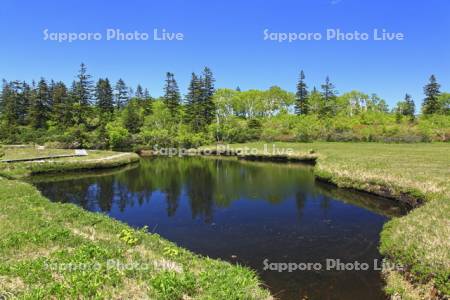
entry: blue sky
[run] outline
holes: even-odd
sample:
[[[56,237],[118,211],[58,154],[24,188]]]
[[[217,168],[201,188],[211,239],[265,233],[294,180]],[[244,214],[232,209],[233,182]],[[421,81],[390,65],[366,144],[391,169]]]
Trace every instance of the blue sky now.
[[[0,49],[0,78],[28,80],[44,77],[72,82],[81,62],[86,63],[93,78],[108,77],[115,82],[120,77],[133,87],[140,82],[154,96],[161,96],[165,72],[170,71],[174,73],[184,94],[192,71],[199,72],[207,65],[214,71],[218,87],[249,89],[263,89],[275,85],[294,92],[299,70],[304,69],[309,87],[320,85],[328,74],[340,93],[355,89],[370,93],[377,93],[392,105],[408,92],[418,104],[423,97],[422,88],[431,74],[435,74],[443,90],[450,91],[450,17],[450,0],[402,1],[382,0],[374,1],[344,0],[240,1],[236,0],[218,1],[209,0],[133,1],[19,1],[5,0],[0,9],[0,34],[2,43]],[[184,41],[114,41],[81,41],[69,42],[44,41],[43,29],[47,29],[51,32],[99,32],[103,34],[107,28],[117,28],[124,32],[130,31],[151,32],[155,28],[184,33]],[[301,41],[287,42],[265,41],[263,32],[266,28],[271,32],[318,32],[324,34],[328,28],[338,28],[345,32],[355,31],[372,33],[375,28],[404,33],[404,41],[328,41],[324,38],[319,41]]]

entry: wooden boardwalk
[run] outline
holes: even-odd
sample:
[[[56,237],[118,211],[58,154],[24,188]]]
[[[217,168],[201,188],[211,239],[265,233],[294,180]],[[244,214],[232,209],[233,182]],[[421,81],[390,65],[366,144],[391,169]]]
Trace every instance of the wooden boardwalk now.
[[[0,162],[5,163],[26,162],[31,161],[46,160],[60,158],[77,157],[81,156],[85,156],[86,155],[74,154],[65,154],[63,155],[55,155],[39,157],[28,158],[14,159],[1,160]]]

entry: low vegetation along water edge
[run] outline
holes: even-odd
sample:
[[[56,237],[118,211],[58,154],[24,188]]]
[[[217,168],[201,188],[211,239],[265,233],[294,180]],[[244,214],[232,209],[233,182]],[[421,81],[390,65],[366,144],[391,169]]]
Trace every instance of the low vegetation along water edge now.
[[[20,181],[5,178],[23,178],[36,173],[112,167],[131,163],[140,159],[134,153],[116,153],[95,151],[87,157],[72,159],[67,158],[51,161],[2,165],[0,180],[0,260],[0,298],[16,297],[28,299],[48,298],[161,299],[271,299],[269,292],[263,288],[255,273],[246,268],[196,255],[189,251],[181,248],[154,233],[149,233],[147,228],[136,230],[120,222],[98,213],[92,213],[72,204],[53,203],[44,197],[30,184]]]
[[[351,188],[389,197],[407,203],[412,207],[417,207],[404,217],[393,219],[386,223],[381,233],[380,252],[394,263],[404,266],[404,271],[393,270],[385,272],[386,284],[385,290],[389,295],[406,299],[427,299],[444,298],[450,296],[450,197],[450,145],[445,143],[431,144],[417,144],[413,146],[409,144],[353,143],[337,143],[315,142],[313,143],[273,143],[271,149],[288,149],[292,151],[290,155],[302,159],[310,160],[312,154],[316,156],[315,174],[319,179],[331,182],[342,188]],[[261,143],[231,144],[228,149],[239,152],[243,149],[255,149],[258,157],[273,157],[272,152],[266,153],[267,145]]]
[[[89,213],[73,205],[51,203],[29,184],[8,178],[22,178],[36,173],[108,167],[126,164],[139,160],[137,155],[95,151],[89,158],[64,158],[58,161],[11,164],[1,164],[0,183],[0,222],[2,229],[0,247],[0,292],[25,296],[96,297],[116,297],[132,291],[137,298],[152,297],[171,299],[179,297],[204,298],[223,298],[233,294],[237,298],[267,299],[271,296],[262,287],[255,273],[245,268],[206,258],[202,258],[167,241],[155,234],[147,234],[146,229],[136,230],[100,214]],[[318,177],[345,188],[352,188],[385,195],[404,201],[418,207],[405,216],[393,219],[386,224],[381,234],[380,252],[393,262],[406,266],[405,272],[391,271],[385,273],[387,294],[405,299],[422,299],[443,298],[450,294],[450,223],[450,162],[449,158],[450,144],[419,144],[414,146],[402,144],[348,143],[275,143],[275,147],[293,149],[295,160],[304,157],[316,161],[315,172]],[[99,267],[92,268],[87,272],[75,269],[68,272],[60,267],[78,265],[83,262],[89,264],[100,263]],[[147,271],[107,266],[108,262],[117,265],[135,263],[152,269]],[[244,146],[257,149],[263,154],[264,145],[260,143],[230,145],[233,150]]]

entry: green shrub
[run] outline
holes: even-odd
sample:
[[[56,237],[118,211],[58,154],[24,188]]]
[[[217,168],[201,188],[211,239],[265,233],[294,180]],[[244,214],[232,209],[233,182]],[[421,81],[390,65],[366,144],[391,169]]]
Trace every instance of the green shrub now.
[[[108,123],[106,126],[107,135],[109,142],[110,145],[112,149],[125,149],[131,146],[131,142],[130,135],[127,129],[121,126],[121,124],[117,122],[111,122],[113,123]]]

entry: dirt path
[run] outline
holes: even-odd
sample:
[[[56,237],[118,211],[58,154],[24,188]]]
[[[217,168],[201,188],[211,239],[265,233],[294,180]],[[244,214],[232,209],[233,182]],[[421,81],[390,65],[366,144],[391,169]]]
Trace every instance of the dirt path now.
[[[118,154],[106,157],[93,159],[89,159],[83,160],[86,162],[92,162],[105,161],[114,159],[120,157],[130,155],[130,153],[120,153]]]
[[[117,154],[105,157],[99,158],[85,159],[81,161],[85,162],[99,162],[111,160],[124,156],[130,155],[130,153],[121,153]],[[23,162],[28,163],[36,163],[57,162],[61,162],[61,160],[57,160],[41,158],[42,159],[25,161]],[[64,160],[64,162],[77,162],[80,160],[74,160],[68,159],[70,160]],[[70,157],[81,157],[81,156],[77,156],[73,155]],[[87,156],[82,156],[84,157],[86,157]]]

